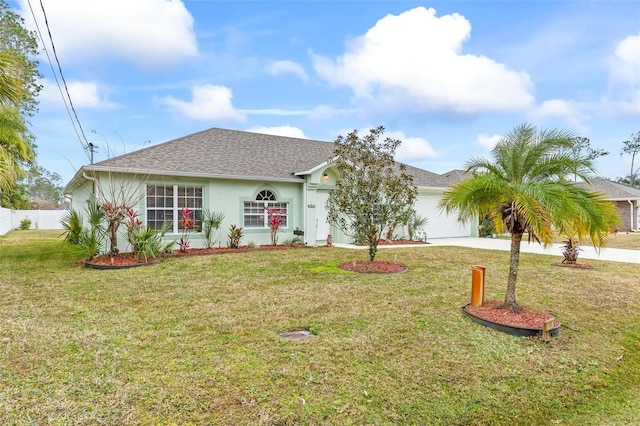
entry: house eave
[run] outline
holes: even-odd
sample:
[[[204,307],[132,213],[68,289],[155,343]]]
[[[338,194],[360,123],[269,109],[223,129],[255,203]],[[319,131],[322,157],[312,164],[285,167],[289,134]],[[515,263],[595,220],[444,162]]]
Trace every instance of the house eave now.
[[[290,178],[254,175],[235,175],[211,173],[207,174],[192,172],[179,172],[157,169],[137,169],[129,168],[90,166],[83,166],[76,174],[69,184],[65,188],[65,190],[72,187],[72,183],[80,178],[82,171],[91,172],[99,172],[149,176],[178,177],[186,178],[205,179],[247,180],[251,180],[277,182],[301,183],[305,180],[301,177],[292,177]]]
[[[640,197],[636,197],[631,196],[627,197],[623,197],[607,198],[607,200],[612,201],[627,201],[632,200],[630,201],[636,200],[640,200]]]

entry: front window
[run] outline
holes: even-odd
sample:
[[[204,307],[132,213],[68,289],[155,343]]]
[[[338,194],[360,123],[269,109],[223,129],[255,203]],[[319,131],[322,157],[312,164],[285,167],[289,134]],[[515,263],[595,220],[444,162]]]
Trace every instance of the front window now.
[[[182,231],[180,221],[183,209],[187,208],[193,212],[189,215],[195,222],[195,229],[199,230],[201,227],[201,216],[203,204],[203,187],[199,186],[169,185],[147,185],[146,192],[146,219],[147,225],[155,229],[160,229],[164,224],[168,222],[172,223],[171,232],[178,233]]]
[[[275,195],[272,191],[264,190],[257,194],[257,196],[255,201],[244,202],[244,207],[243,220],[245,228],[268,228],[268,216],[265,207],[277,210],[278,211],[278,215],[282,220],[281,227],[286,228],[288,221],[288,203],[282,202],[278,202]]]

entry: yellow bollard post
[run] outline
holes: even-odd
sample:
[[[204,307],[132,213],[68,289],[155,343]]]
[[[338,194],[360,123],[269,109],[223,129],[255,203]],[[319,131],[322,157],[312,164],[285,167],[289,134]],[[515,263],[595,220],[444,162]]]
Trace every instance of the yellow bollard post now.
[[[485,273],[486,267],[479,265],[474,265],[472,268],[472,281],[471,302],[471,306],[476,307],[482,306],[484,302],[484,293],[485,277]]]

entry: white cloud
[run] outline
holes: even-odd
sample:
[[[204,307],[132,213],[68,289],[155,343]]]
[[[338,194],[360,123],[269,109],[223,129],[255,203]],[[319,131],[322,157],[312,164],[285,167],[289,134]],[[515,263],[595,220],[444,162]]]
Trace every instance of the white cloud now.
[[[476,143],[484,148],[488,151],[491,151],[502,138],[502,136],[497,134],[490,136],[484,133],[482,133],[477,135],[476,139]]]
[[[192,87],[192,101],[186,101],[178,100],[171,96],[167,96],[160,101],[171,109],[189,118],[199,120],[212,120],[226,122],[245,122],[245,116],[234,108],[231,101],[232,97],[231,89],[221,86],[205,85]]]
[[[68,81],[67,86],[68,90],[73,106],[79,108],[89,108],[100,109],[117,107],[116,103],[110,102],[105,94],[106,90],[98,85],[98,83],[91,81]],[[40,82],[43,86],[43,90],[41,94],[41,99],[52,103],[63,104],[64,100],[59,88],[53,80],[44,79]],[[67,95],[63,85],[61,85],[62,91],[64,95],[64,99],[68,101]]]
[[[610,62],[610,69],[612,77],[616,80],[632,85],[640,85],[640,31],[637,35],[629,36],[618,43],[613,56]]]
[[[180,0],[54,0],[43,0],[54,43],[63,63],[68,63],[94,60],[104,57],[121,58],[146,67],[169,65],[193,56],[197,54],[197,44],[193,26],[193,18]],[[27,0],[20,0],[21,13],[31,25],[32,18]],[[44,18],[39,7],[34,7],[40,29],[46,28]]]
[[[457,13],[437,18],[435,10],[419,7],[397,15],[388,15],[379,21],[363,35],[349,42],[345,53],[334,60],[311,53],[316,72],[332,84],[348,86],[352,89],[357,100],[370,101],[390,107],[400,107],[424,110],[442,110],[465,114],[489,111],[508,111],[524,109],[533,103],[533,85],[527,73],[510,70],[506,66],[486,57],[462,53],[463,44],[470,38],[471,25],[467,19]]]
[[[623,115],[630,115],[636,117],[640,117],[640,31],[638,34],[629,36],[619,42],[611,58],[609,58],[610,82],[610,86],[608,92],[602,99],[603,107],[606,112],[611,112]]]
[[[262,115],[285,116],[305,116],[311,112],[307,110],[291,110],[271,108],[266,109],[245,109],[239,110],[241,113],[249,115]]]
[[[529,114],[533,121],[542,121],[550,119],[561,119],[570,129],[582,134],[588,133],[588,129],[584,123],[588,119],[583,112],[585,105],[569,101],[558,99],[554,99],[546,101],[532,109]]]
[[[355,111],[353,110],[335,108],[330,106],[324,105],[319,105],[309,112],[308,118],[312,120],[328,120],[340,116],[346,116],[353,113]]]
[[[401,141],[401,143],[396,152],[396,160],[403,162],[409,162],[438,157],[435,151],[431,146],[428,141],[420,137],[413,137],[405,135],[402,131],[391,131],[389,132],[385,132],[385,136],[393,139],[397,139]]]
[[[413,164],[421,160],[436,158],[439,156],[426,139],[420,137],[408,136],[402,131],[391,131],[387,130],[380,136],[380,141],[388,138],[401,140],[401,145],[397,148],[395,158],[398,161],[406,163]],[[371,128],[364,128],[357,130],[359,138],[369,135]],[[335,134],[345,137],[355,129],[344,129]]]
[[[287,60],[280,61],[275,61],[270,64],[267,68],[267,72],[272,75],[276,76],[286,74],[292,74],[296,76],[302,80],[302,81],[307,82],[309,78],[307,74],[301,65],[295,62]]]
[[[299,128],[288,125],[281,126],[267,127],[262,126],[258,126],[247,129],[246,131],[251,132],[265,134],[281,136],[298,138],[307,139],[303,131]]]
[[[94,82],[70,82],[68,85],[69,94],[73,104],[77,107],[97,107],[114,106],[99,95],[98,85]]]

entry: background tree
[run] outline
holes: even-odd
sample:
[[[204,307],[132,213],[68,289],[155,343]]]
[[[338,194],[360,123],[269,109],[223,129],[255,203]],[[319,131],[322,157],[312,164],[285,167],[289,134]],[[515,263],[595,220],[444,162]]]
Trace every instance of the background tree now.
[[[5,0],[0,0],[0,52],[9,52],[17,62],[22,89],[21,101],[16,105],[23,117],[27,119],[36,113],[38,103],[37,98],[43,86],[38,83],[43,77],[38,68],[38,61],[35,59],[39,53],[38,37],[34,31],[27,30],[24,19],[19,15],[11,10]]]
[[[567,179],[573,174],[588,182],[588,174],[593,172],[592,161],[585,156],[577,158],[567,152],[574,140],[574,136],[569,132],[561,130],[538,130],[529,123],[517,127],[499,141],[492,151],[493,161],[483,158],[473,158],[466,164],[466,172],[473,173],[472,177],[461,181],[446,191],[439,207],[448,213],[457,212],[460,221],[476,220],[488,211],[500,233],[505,230],[511,234],[510,264],[504,304],[514,311],[520,311],[516,298],[516,290],[522,238],[526,232],[530,239],[546,245],[554,241],[556,235],[575,231],[580,238],[589,235],[595,247],[602,247],[606,245],[609,230],[617,223],[615,206],[604,199],[602,194],[593,193]]]
[[[58,207],[64,201],[63,192],[62,177],[57,173],[48,171],[35,161],[28,170],[26,176],[21,183],[25,188],[29,198],[31,201],[40,203],[43,201],[47,202],[54,207]]]
[[[38,40],[35,33],[27,30],[23,18],[9,9],[5,0],[0,0],[0,196],[2,200],[18,199],[22,190],[17,188],[16,183],[25,173],[25,169],[35,157],[35,137],[28,129],[28,118],[34,115],[37,110],[37,97],[42,87],[37,80],[42,77],[38,69],[38,62],[34,59],[38,53]],[[16,194],[10,193],[17,190]]]
[[[339,176],[336,187],[330,194],[328,201],[328,221],[349,235],[365,241],[369,247],[369,260],[374,261],[377,251],[378,242],[386,224],[399,221],[415,213],[413,207],[418,190],[413,183],[413,177],[407,173],[405,165],[394,162],[395,151],[402,141],[395,139],[387,138],[380,140],[384,132],[384,127],[380,126],[361,138],[355,130],[345,137],[341,135],[336,139],[334,152]]]
[[[630,171],[629,175],[625,178],[617,178],[618,182],[627,183],[634,187],[640,186],[640,179],[638,179],[638,174],[640,171],[640,167],[636,168],[634,164],[636,156],[640,153],[640,131],[636,133],[631,135],[631,139],[623,142],[623,147],[621,151],[621,155],[627,154],[631,156],[631,160]]]
[[[573,137],[571,146],[566,150],[572,155],[574,159],[578,159],[583,157],[591,161],[603,156],[609,155],[609,152],[605,150],[592,148],[590,144],[590,139],[585,137]],[[574,181],[577,181],[578,174],[576,169],[573,173]]]

